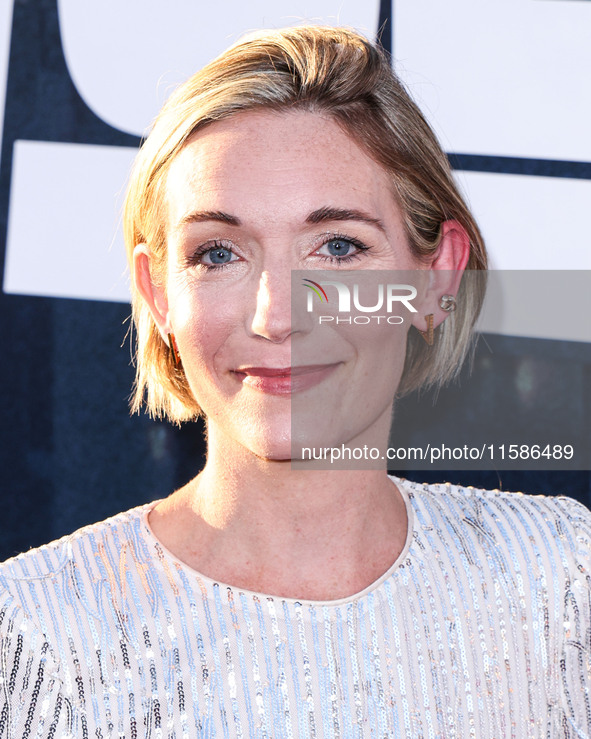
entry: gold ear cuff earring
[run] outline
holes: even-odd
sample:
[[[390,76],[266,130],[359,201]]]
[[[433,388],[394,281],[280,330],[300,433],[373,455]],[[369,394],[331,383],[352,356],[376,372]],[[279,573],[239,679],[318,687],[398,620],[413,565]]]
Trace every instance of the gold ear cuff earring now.
[[[427,325],[427,331],[419,331],[428,346],[432,346],[434,342],[434,318],[433,314],[427,314],[425,318]],[[445,294],[440,297],[439,307],[444,311],[448,313],[455,311],[457,306],[455,297],[449,294]]]
[[[419,332],[427,344],[428,346],[432,346],[434,342],[434,328],[433,324],[434,318],[433,314],[429,314],[424,317],[427,324],[427,330],[423,331],[419,330]]]

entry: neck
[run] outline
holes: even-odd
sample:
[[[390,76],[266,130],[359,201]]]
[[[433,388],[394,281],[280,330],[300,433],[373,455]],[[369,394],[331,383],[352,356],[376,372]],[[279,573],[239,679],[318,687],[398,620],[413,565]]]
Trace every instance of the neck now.
[[[357,593],[372,583],[390,567],[404,546],[408,526],[404,501],[384,470],[317,470],[294,469],[290,462],[261,459],[239,445],[228,443],[210,428],[208,462],[200,475],[176,495],[177,522],[175,531],[170,531],[168,548],[200,572],[220,581],[250,590],[281,596],[319,600],[333,600]],[[150,518],[155,532],[159,536],[156,523]]]
[[[374,461],[361,470],[355,461],[356,469],[351,469],[351,464],[342,468],[325,461],[320,464],[305,465],[291,460],[274,460],[257,456],[244,446],[233,442],[214,425],[208,426],[208,454],[206,467],[196,480],[197,499],[202,512],[204,505],[223,527],[234,521],[255,516],[259,519],[272,519],[271,530],[284,520],[289,523],[296,519],[310,529],[317,530],[330,526],[330,522],[354,511],[363,517],[366,511],[374,510],[376,496],[389,500],[396,491],[384,468],[376,469]],[[351,446],[358,445],[356,439]]]

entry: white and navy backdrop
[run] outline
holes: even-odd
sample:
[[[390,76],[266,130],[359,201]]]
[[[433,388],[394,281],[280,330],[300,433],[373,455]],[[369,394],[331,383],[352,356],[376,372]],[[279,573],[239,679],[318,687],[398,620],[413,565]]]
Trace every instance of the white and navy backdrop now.
[[[178,430],[127,413],[127,400],[133,377],[126,334],[129,324],[128,284],[119,219],[124,184],[138,144],[171,89],[249,29],[290,25],[302,19],[355,26],[392,50],[397,70],[436,128],[487,239],[495,269],[591,270],[591,84],[591,4],[590,0],[376,0],[223,0],[215,5],[197,0],[146,3],[142,0],[0,0],[0,251],[3,269],[1,303],[2,391],[0,559],[127,507],[167,494],[197,471],[204,453],[198,424]],[[541,418],[557,411],[544,405],[544,391],[554,359],[561,357],[560,374],[575,391],[561,410],[577,420],[579,434],[590,433],[591,369],[582,336],[545,335],[543,325],[530,336],[496,335],[493,344],[502,363],[489,371],[481,361],[482,378],[470,413],[493,413],[510,423],[519,413],[520,394],[536,395]],[[590,469],[541,472],[532,464],[528,471],[449,473],[448,477],[465,483],[535,492],[564,492],[589,503],[591,495]],[[451,395],[452,422],[462,424]],[[429,470],[415,475],[429,480]]]

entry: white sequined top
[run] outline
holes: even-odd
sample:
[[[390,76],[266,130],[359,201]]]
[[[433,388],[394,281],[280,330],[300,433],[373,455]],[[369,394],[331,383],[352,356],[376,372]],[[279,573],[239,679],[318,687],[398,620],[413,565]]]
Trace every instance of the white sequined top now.
[[[357,596],[326,603],[271,597],[216,583],[175,559],[155,538],[146,523],[149,506],[133,509],[0,565],[0,737],[102,737],[270,737],[374,737],[581,738],[591,736],[591,513],[571,499],[539,497],[397,481],[407,502],[410,532],[404,551],[386,574]]]

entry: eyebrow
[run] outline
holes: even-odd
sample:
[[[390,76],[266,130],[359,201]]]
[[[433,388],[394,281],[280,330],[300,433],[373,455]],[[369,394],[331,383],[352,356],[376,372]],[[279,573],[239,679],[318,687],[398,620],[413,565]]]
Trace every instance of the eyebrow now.
[[[210,221],[220,222],[234,226],[241,226],[241,221],[235,216],[233,216],[222,211],[195,211],[183,216],[177,225],[175,230],[180,230],[186,225],[192,223],[198,223]]]
[[[385,233],[385,227],[381,220],[370,215],[362,211],[354,209],[344,209],[333,207],[324,207],[310,213],[306,219],[306,223],[317,224],[329,221],[359,221],[371,224],[377,226],[381,231]]]
[[[319,224],[332,221],[358,221],[368,223],[377,227],[385,233],[385,227],[381,220],[357,209],[348,209],[326,206],[313,211],[306,217],[306,223],[313,224]],[[189,223],[198,223],[211,221],[223,223],[234,226],[241,226],[241,221],[237,217],[222,211],[195,211],[182,217],[175,229],[179,230]]]

